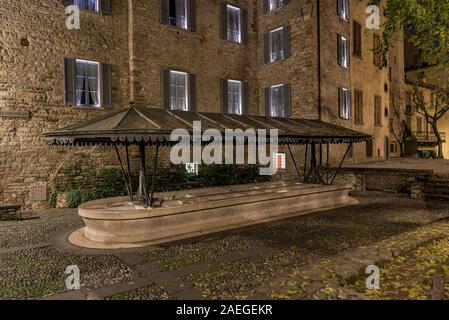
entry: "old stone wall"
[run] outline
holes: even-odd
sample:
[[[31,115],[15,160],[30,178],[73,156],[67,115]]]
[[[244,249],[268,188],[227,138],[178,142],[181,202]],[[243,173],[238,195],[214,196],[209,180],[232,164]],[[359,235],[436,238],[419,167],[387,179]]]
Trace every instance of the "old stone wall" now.
[[[41,133],[70,125],[111,111],[103,109],[77,109],[63,105],[63,69],[64,57],[88,59],[112,64],[113,109],[120,108],[128,102],[128,74],[127,37],[127,4],[123,1],[112,1],[115,13],[111,16],[85,11],[81,11],[81,30],[68,30],[65,23],[66,19],[64,7],[58,0],[36,1],[21,1],[3,0],[0,6],[0,111],[11,111],[28,112],[27,116],[16,117],[4,116],[0,118],[0,180],[2,201],[23,203],[28,206],[41,207],[47,202],[33,202],[31,188],[36,185],[48,185],[52,178],[67,162],[79,158],[79,172],[98,166],[110,164],[112,158],[105,149],[80,148],[76,149],[49,147],[40,137]]]
[[[160,0],[112,0],[112,15],[106,16],[101,13],[81,11],[81,30],[68,30],[65,25],[66,15],[61,0],[24,1],[2,0],[0,7],[0,110],[10,112],[0,117],[0,202],[18,202],[30,207],[44,207],[47,201],[33,201],[31,190],[33,186],[51,186],[56,181],[63,183],[92,170],[107,166],[117,166],[114,153],[107,147],[72,148],[50,147],[39,136],[44,132],[64,127],[122,108],[132,101],[140,105],[162,107],[161,72],[163,68],[184,70],[197,76],[197,111],[220,112],[220,80],[227,78],[248,80],[250,84],[250,113],[263,115],[265,111],[264,102],[264,88],[275,83],[292,83],[292,117],[318,119],[317,10],[316,2],[311,0],[295,0],[275,12],[263,13],[261,0],[233,0],[227,1],[248,10],[249,32],[249,44],[239,44],[219,39],[219,0],[197,0],[197,32],[191,32],[160,24]],[[337,17],[336,2],[330,0],[321,6],[322,34],[322,120],[374,134],[376,138],[375,159],[383,157],[383,137],[388,135],[388,121],[384,121],[383,128],[372,128],[373,94],[382,94],[387,72],[373,68],[371,47],[372,35],[365,34],[363,38],[364,57],[358,62],[351,56],[351,70],[342,70],[337,63],[336,32],[351,36],[352,20],[344,22]],[[112,64],[112,108],[72,108],[64,105],[63,75],[64,57],[86,59]],[[341,120],[338,116],[338,88],[342,85],[352,88],[363,87],[366,92],[366,125],[354,128],[352,120]],[[263,59],[263,34],[275,28],[287,25],[292,27],[292,57],[266,66]],[[369,1],[351,1],[351,19],[359,19],[363,26],[365,7]],[[347,146],[331,146],[329,157],[332,163],[338,163]],[[366,161],[364,143],[355,147],[351,161]],[[298,164],[303,162],[304,147],[297,147]],[[165,150],[161,157],[166,161],[169,153]],[[133,151],[132,161],[138,161]],[[288,166],[292,170],[292,161],[288,160]],[[327,159],[326,147],[322,158]],[[148,163],[153,152],[149,150]]]

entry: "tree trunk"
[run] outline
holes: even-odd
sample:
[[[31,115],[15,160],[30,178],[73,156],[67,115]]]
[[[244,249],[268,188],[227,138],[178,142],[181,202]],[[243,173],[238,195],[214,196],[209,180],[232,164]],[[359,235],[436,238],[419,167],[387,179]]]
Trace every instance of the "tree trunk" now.
[[[437,139],[438,147],[438,154],[437,158],[440,159],[444,159],[443,150],[443,144],[441,136],[438,130],[437,123],[436,121],[432,121],[431,124],[432,128]]]
[[[401,158],[405,157],[404,144],[405,144],[403,140],[402,142],[398,142],[399,144],[400,152],[400,156]]]

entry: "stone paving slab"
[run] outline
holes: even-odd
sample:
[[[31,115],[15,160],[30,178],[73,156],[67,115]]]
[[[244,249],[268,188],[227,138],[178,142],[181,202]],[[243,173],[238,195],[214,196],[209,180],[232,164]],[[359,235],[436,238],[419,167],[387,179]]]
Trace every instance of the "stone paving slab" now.
[[[81,290],[73,290],[75,291],[70,291],[55,295],[44,297],[38,300],[40,300],[85,300],[85,297]]]
[[[93,294],[101,299],[118,294],[134,290],[153,284],[151,280],[145,277],[141,277],[131,281],[123,282],[100,288],[92,290]]]

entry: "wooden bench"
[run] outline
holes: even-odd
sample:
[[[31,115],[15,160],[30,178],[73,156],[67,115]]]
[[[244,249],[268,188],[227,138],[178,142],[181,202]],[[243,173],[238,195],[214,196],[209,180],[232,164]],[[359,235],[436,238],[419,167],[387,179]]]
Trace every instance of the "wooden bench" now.
[[[21,211],[22,205],[18,204],[10,204],[6,205],[0,204],[0,218],[4,216],[5,216],[9,218],[13,217],[16,219],[22,220],[22,216]]]

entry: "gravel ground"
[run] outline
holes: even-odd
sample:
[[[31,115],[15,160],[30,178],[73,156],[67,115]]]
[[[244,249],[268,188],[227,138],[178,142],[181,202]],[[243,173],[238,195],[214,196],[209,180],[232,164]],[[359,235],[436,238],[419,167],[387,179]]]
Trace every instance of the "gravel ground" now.
[[[40,211],[33,214],[24,214],[24,221],[0,221],[0,250],[5,249],[42,243],[51,240],[57,233],[83,226],[82,219],[77,215],[76,210],[63,210],[65,211],[51,209],[47,211]]]
[[[347,253],[353,254],[363,246],[374,246],[381,242],[420,228],[446,223],[444,219],[449,218],[449,204],[438,205],[412,200],[400,195],[371,192],[353,193],[361,203],[357,206],[334,210],[228,231],[213,235],[168,244],[144,251],[135,250],[148,261],[155,263],[166,271],[176,271],[200,263],[211,262],[210,266],[188,275],[185,280],[202,291],[205,297],[213,299],[234,298],[250,298],[262,286],[274,283],[280,276],[287,277],[326,263],[332,257]],[[67,266],[76,264],[81,270],[81,285],[84,290],[92,289],[134,279],[139,276],[134,270],[109,253],[88,256],[61,252],[49,246],[32,249],[19,247],[46,242],[53,239],[59,233],[82,225],[82,221],[76,214],[76,210],[48,210],[25,216],[24,222],[0,221],[0,299],[29,299],[64,292]],[[425,236],[435,235],[421,251],[404,253],[404,259],[385,266],[395,280],[385,286],[385,291],[374,294],[365,291],[360,287],[363,278],[348,282],[339,289],[375,298],[420,298],[429,297],[428,289],[433,286],[433,274],[439,274],[440,278],[449,280],[449,260],[444,242],[431,242],[440,240],[431,229]],[[114,295],[109,299],[170,299],[169,295],[160,288],[153,285],[123,294]],[[223,260],[242,252],[251,252],[252,256],[235,260]],[[425,275],[418,280],[418,285],[407,289],[407,283],[412,283],[413,273]],[[289,295],[280,290],[273,297],[281,298]],[[410,271],[402,277],[400,267],[402,262],[402,266]],[[398,283],[404,284],[401,288],[408,291],[394,290]],[[445,297],[447,288],[439,289]],[[430,265],[424,264],[428,261],[437,261]],[[336,276],[330,271],[329,278]],[[296,286],[299,293],[302,286]]]
[[[271,243],[277,250],[272,255],[228,263],[189,275],[189,280],[193,285],[203,290],[204,296],[213,299],[247,297],[258,286],[275,278],[280,275],[298,272],[299,266],[325,260],[327,257],[376,242],[421,226],[449,217],[449,205],[443,204],[436,207],[430,207],[422,201],[414,201],[400,195],[379,193],[363,193],[354,195],[361,201],[361,205],[338,210],[333,210],[262,225],[241,229],[237,232],[242,236],[252,237],[257,240]]]
[[[0,254],[0,299],[30,299],[63,292],[65,291],[65,281],[68,276],[65,271],[68,266],[75,265],[80,268],[81,286],[82,289],[90,289],[110,285],[119,282],[130,280],[136,277],[135,272],[115,257],[108,255],[85,256],[62,253],[50,247],[43,248],[24,250],[11,253]]]
[[[251,294],[253,289],[265,283],[272,278],[279,274],[287,272],[293,268],[312,263],[317,260],[320,256],[309,251],[298,250],[296,247],[290,247],[268,255],[259,255],[253,258],[223,264],[217,267],[194,273],[189,275],[188,279],[192,285],[202,289],[204,297],[214,299],[247,299]]]
[[[170,300],[173,298],[162,289],[156,285],[153,285],[145,287],[139,289],[127,292],[122,294],[118,294],[107,298],[104,300]]]
[[[144,253],[144,257],[148,260],[157,264],[165,270],[177,270],[199,263],[213,261],[232,253],[246,251],[264,244],[259,240],[255,240],[251,238],[234,235],[223,238],[219,238],[215,237],[199,240],[193,243],[187,243],[171,245],[154,250],[149,251]]]

